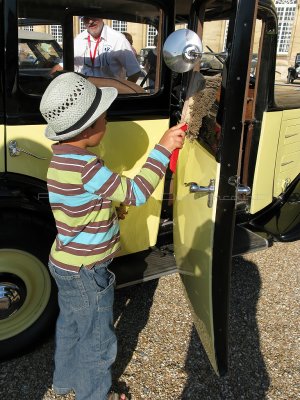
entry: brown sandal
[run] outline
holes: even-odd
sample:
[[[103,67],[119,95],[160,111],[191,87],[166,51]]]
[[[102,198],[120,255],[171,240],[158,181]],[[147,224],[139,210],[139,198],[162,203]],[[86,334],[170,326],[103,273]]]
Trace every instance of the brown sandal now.
[[[117,392],[113,392],[108,395],[108,400],[129,400],[127,396],[123,393],[121,394],[115,393]]]

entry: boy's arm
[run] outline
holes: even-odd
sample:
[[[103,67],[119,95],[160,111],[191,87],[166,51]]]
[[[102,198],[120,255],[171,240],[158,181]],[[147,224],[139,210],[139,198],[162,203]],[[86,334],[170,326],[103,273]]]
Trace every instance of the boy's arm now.
[[[104,198],[121,203],[125,205],[141,205],[145,203],[152,193],[164,175],[169,162],[171,152],[158,143],[150,153],[145,163],[138,174],[132,179],[113,172],[99,162],[98,158],[93,158],[84,168],[82,172],[82,180],[85,190],[98,195]]]

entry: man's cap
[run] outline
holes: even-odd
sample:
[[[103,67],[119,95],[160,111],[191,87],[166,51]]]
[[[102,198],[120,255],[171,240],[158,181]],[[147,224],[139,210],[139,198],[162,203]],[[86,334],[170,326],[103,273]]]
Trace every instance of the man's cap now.
[[[40,108],[42,115],[48,124],[45,131],[45,135],[49,140],[60,141],[66,140],[76,136],[85,129],[93,124],[110,106],[117,96],[118,92],[116,88],[112,87],[106,87],[98,88],[85,78],[73,72],[69,72],[57,76],[48,86],[41,99]]]

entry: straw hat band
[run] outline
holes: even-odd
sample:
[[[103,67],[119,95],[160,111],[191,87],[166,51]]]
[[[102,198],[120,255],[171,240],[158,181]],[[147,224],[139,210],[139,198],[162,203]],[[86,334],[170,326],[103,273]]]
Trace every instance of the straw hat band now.
[[[96,91],[95,97],[90,107],[86,112],[75,124],[64,130],[59,132],[56,132],[57,135],[62,135],[78,129],[84,125],[93,115],[97,108],[101,100],[102,94],[101,88]]]

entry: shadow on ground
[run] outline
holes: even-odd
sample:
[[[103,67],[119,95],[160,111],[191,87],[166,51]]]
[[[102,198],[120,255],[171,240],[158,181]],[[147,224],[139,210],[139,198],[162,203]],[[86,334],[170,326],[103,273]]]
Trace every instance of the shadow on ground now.
[[[114,308],[114,313],[115,321],[117,321],[116,330],[118,341],[118,352],[116,361],[113,370],[113,389],[116,391],[128,394],[128,388],[125,382],[119,380],[120,376],[122,375],[130,361],[137,346],[139,335],[142,330],[146,326],[153,301],[153,297],[158,284],[158,280],[154,280],[149,282],[118,290],[116,293]]]
[[[261,281],[257,266],[253,263],[245,260],[241,256],[233,259],[232,278],[231,311],[229,325],[230,329],[229,338],[230,357],[228,374],[224,377],[220,378],[215,375],[210,365],[197,334],[194,328],[191,334],[189,348],[186,356],[185,369],[187,373],[187,380],[181,395],[178,399],[207,400],[262,400],[266,398],[266,394],[270,385],[270,381],[260,347],[260,338],[256,319],[257,305],[260,293]],[[114,310],[119,347],[117,359],[113,371],[113,385],[115,390],[128,393],[128,388],[124,382],[119,380],[131,360],[137,346],[139,334],[147,323],[158,281],[156,280],[131,287],[117,290]],[[54,342],[52,337],[30,353],[18,358],[3,362],[0,366],[0,400],[42,400],[52,383]]]
[[[266,398],[266,393],[270,385],[270,381],[260,347],[260,341],[258,328],[256,320],[257,304],[260,295],[261,281],[257,266],[253,263],[245,260],[241,257],[235,257],[233,261],[232,272],[231,305],[229,328],[229,346],[230,352],[228,374],[224,377],[218,378],[210,366],[210,364],[194,327],[192,331],[189,348],[186,359],[185,367],[188,378],[180,399],[207,400],[234,400],[238,399],[255,400],[262,400]]]
[[[114,317],[117,322],[116,329],[118,340],[118,354],[113,370],[113,386],[114,390],[124,392],[128,395],[128,389],[125,382],[119,381],[119,378],[123,373],[131,359],[137,345],[139,334],[147,323],[155,291],[158,284],[158,280],[154,280],[149,282],[126,288],[116,290],[114,309]],[[52,334],[48,339],[38,346],[32,351],[20,357],[5,361],[0,364],[0,400],[42,400],[48,390],[52,385],[52,379],[54,364],[53,360],[54,350],[54,339]]]

